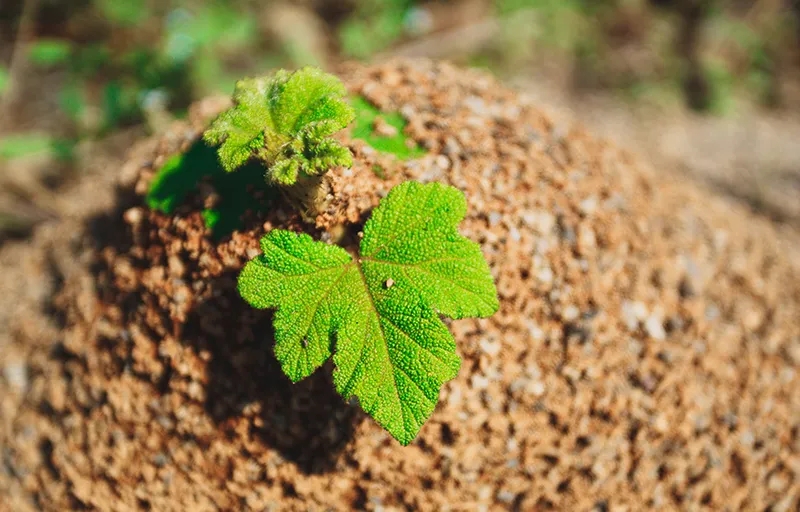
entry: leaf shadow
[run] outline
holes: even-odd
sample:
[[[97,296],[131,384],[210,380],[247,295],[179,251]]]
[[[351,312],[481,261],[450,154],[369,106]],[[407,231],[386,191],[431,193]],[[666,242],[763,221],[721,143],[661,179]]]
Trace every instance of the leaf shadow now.
[[[359,409],[350,406],[335,392],[330,365],[325,365],[310,376],[293,384],[283,372],[274,354],[274,333],[272,327],[272,312],[253,309],[242,300],[236,290],[236,275],[231,273],[222,276],[209,284],[215,291],[210,300],[196,305],[188,318],[182,340],[197,352],[211,354],[206,371],[207,375],[205,409],[226,435],[235,435],[244,421],[248,432],[256,441],[251,447],[256,451],[266,448],[277,450],[283,458],[294,463],[305,474],[319,474],[334,470],[342,451],[352,438],[357,424],[363,417]],[[230,328],[248,332],[243,336],[230,333]]]
[[[364,417],[360,410],[345,403],[334,389],[330,367],[323,367],[301,382],[293,383],[285,376],[275,356],[271,312],[255,310],[243,301],[236,290],[237,272],[230,271],[202,282],[207,300],[196,300],[177,330],[178,341],[191,352],[186,359],[161,355],[159,348],[163,342],[151,327],[142,326],[154,342],[156,356],[166,369],[160,376],[133,373],[140,379],[153,383],[164,397],[186,387],[186,376],[176,368],[188,360],[204,361],[201,399],[204,411],[217,427],[214,436],[236,441],[243,455],[257,459],[275,452],[306,474],[321,474],[333,470],[339,462],[341,453],[352,439],[356,426]],[[105,308],[120,311],[121,319],[115,320],[120,331],[127,331],[131,323],[144,322],[141,311],[149,309],[147,318],[158,318],[167,333],[172,331],[175,324],[168,311],[157,305],[164,294],[155,295],[142,287],[122,290],[116,285],[115,260],[110,264],[98,256],[90,267],[97,296]],[[125,211],[142,203],[130,188],[118,190],[114,210],[89,219],[86,230],[96,255],[107,252],[120,256],[142,272],[152,265],[148,260],[137,256],[133,231],[122,219]],[[105,349],[113,362],[107,370],[117,374],[127,371],[135,357],[134,341],[121,336],[98,345],[100,351]],[[190,427],[176,425],[164,435],[178,437],[192,436]],[[194,440],[203,446],[214,441],[206,436]]]

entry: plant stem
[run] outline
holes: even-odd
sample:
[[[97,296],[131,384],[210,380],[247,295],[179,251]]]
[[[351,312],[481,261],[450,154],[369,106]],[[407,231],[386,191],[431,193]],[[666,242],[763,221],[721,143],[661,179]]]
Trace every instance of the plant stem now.
[[[303,220],[310,223],[314,223],[317,216],[324,211],[327,206],[331,188],[329,177],[325,173],[324,175],[314,176],[303,175],[299,176],[295,184],[287,187],[281,187],[282,192],[287,199],[301,214]]]

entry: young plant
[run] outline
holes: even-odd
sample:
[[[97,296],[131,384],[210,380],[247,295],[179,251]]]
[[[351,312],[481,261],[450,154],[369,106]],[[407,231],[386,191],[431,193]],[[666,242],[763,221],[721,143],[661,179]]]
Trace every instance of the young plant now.
[[[330,136],[346,127],[356,117],[352,108],[345,100],[346,88],[335,76],[327,74],[316,68],[307,67],[293,72],[280,70],[272,76],[246,79],[237,82],[233,96],[234,106],[220,115],[204,133],[204,139],[208,144],[219,145],[219,156],[222,166],[230,173],[255,158],[266,166],[266,182],[301,191],[300,202],[311,202],[304,205],[314,211],[315,191],[321,183],[320,176],[333,167],[352,165],[352,156],[349,150]]]
[[[457,228],[466,213],[466,200],[457,189],[437,183],[406,182],[392,189],[365,224],[358,254],[284,230],[273,230],[260,240],[263,253],[246,264],[238,279],[239,294],[255,308],[274,308],[275,354],[288,378],[296,382],[310,375],[331,357],[335,365],[334,384],[345,400],[355,396],[363,409],[403,445],[410,444],[435,408],[442,384],[456,376],[460,365],[453,338],[439,315],[455,318],[491,316],[499,307],[492,275],[478,245],[459,234]],[[338,79],[311,67],[294,72],[278,71],[274,76],[240,81],[235,88],[233,107],[221,114],[203,135],[206,144],[218,146],[218,159],[223,175],[244,166],[239,175],[261,162],[266,169],[265,182],[281,190],[304,210],[313,210],[323,174],[335,166],[352,166],[352,153],[330,136],[347,126],[357,115],[345,99],[345,88]],[[353,134],[405,159],[420,153],[407,145],[400,116],[390,117],[399,133],[388,141],[373,135],[370,128],[378,111],[357,97],[358,122]],[[172,205],[184,196],[166,185],[184,174],[179,169],[198,169],[197,165],[175,165],[173,173],[164,173],[151,198]]]
[[[342,83],[335,77],[315,68],[307,67],[294,72],[279,70],[274,76],[245,79],[237,82],[233,96],[234,106],[219,116],[204,134],[204,139],[214,145],[221,145],[219,152],[221,163],[227,171],[233,171],[255,157],[267,166],[266,180],[281,185],[293,185],[302,174],[308,176],[322,174],[334,166],[348,166],[353,163],[350,151],[330,137],[347,126],[354,118],[354,111],[344,99],[346,91]]]
[[[403,445],[411,443],[436,406],[442,384],[456,376],[460,366],[453,337],[440,318],[440,314],[456,319],[473,316],[488,317],[498,310],[498,298],[489,268],[478,245],[458,233],[457,227],[466,213],[466,200],[458,189],[436,183],[405,182],[392,189],[365,224],[358,255],[351,255],[345,249],[284,230],[273,230],[260,240],[263,253],[246,264],[239,277],[238,288],[242,297],[255,308],[274,308],[275,353],[286,375],[295,382],[308,376],[333,355],[335,387],[344,398],[357,397],[361,407]]]

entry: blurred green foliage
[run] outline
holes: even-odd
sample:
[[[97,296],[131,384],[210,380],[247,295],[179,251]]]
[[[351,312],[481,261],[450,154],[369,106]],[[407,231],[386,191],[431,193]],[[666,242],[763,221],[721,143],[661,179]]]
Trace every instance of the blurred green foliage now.
[[[33,132],[35,133],[18,133],[7,136],[0,139],[0,161],[13,159],[51,151],[53,147],[53,138],[46,134]]]
[[[492,42],[472,54],[452,57],[484,67],[506,77],[553,65],[571,66],[577,87],[609,88],[634,98],[645,98],[686,95],[682,79],[687,75],[686,58],[680,47],[682,19],[676,2],[644,0],[323,0],[282,1],[274,0],[87,0],[61,5],[53,16],[42,14],[34,33],[40,34],[23,52],[34,70],[54,88],[52,95],[67,126],[50,136],[57,154],[64,158],[79,140],[103,135],[125,126],[144,123],[154,129],[171,116],[182,116],[190,102],[212,93],[230,94],[237,79],[251,75],[262,75],[277,67],[319,66],[326,68],[345,58],[367,59],[396,45],[422,35],[435,35],[436,30],[451,23],[459,9],[471,9],[482,1],[484,16],[496,16],[502,28]],[[770,105],[776,102],[777,79],[786,60],[781,58],[796,47],[797,22],[784,10],[755,18],[735,8],[735,3],[719,0],[703,13],[699,76],[708,95],[699,106],[715,113],[729,112],[739,94]],[[305,26],[275,29],[274,24],[283,23],[270,8],[279,4],[305,15],[287,18]],[[10,86],[8,62],[0,62],[0,95]],[[14,20],[0,20],[0,31],[13,32]],[[4,150],[6,157],[29,152]],[[318,36],[319,41],[300,44],[310,38],[306,34]],[[37,101],[22,94],[18,101]],[[285,33],[303,34],[293,39]]]
[[[402,160],[418,157],[424,154],[424,150],[415,145],[403,132],[407,123],[403,117],[397,112],[384,113],[360,96],[351,100],[356,116],[351,134],[353,138],[363,140],[376,150],[381,152],[393,154]],[[374,124],[378,116],[396,131],[395,135],[386,136],[375,133]]]
[[[343,54],[349,57],[366,59],[375,53],[385,49],[404,35],[411,10],[416,2],[412,0],[372,0],[357,3],[357,7],[351,15],[342,25],[339,30],[339,38]]]
[[[59,104],[67,118],[75,124],[74,131],[78,137],[100,135],[116,128],[146,120],[148,110],[165,109],[179,116],[188,104],[199,96],[215,92],[227,92],[243,70],[233,62],[255,54],[256,20],[250,13],[227,2],[217,1],[201,3],[191,7],[157,6],[144,0],[129,0],[123,3],[112,0],[95,0],[92,7],[105,25],[99,30],[95,27],[88,27],[86,36],[89,40],[77,45],[62,39],[39,39],[29,46],[28,58],[34,65],[62,71],[63,80],[59,96]],[[103,37],[94,37],[92,30],[99,31]]]
[[[54,66],[65,63],[70,57],[72,53],[72,47],[69,41],[50,39],[40,39],[29,46],[28,58],[33,64],[44,67]]]
[[[2,96],[5,92],[8,87],[10,79],[8,69],[0,64],[0,96]]]

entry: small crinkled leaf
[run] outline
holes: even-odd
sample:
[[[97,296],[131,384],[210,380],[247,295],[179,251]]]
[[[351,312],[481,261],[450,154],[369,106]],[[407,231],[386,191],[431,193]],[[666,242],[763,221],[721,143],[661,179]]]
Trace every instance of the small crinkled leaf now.
[[[435,409],[442,384],[456,376],[460,365],[453,337],[439,317],[489,316],[497,310],[498,302],[492,276],[477,244],[458,234],[457,226],[464,216],[467,204],[458,189],[435,183],[425,185],[408,181],[394,188],[378,207],[364,229],[360,258],[356,262],[342,249],[276,229],[262,239],[263,254],[246,265],[238,284],[242,296],[256,308],[275,308],[276,353],[288,375],[295,381],[309,374],[329,356],[333,335],[336,339],[334,384],[342,397],[356,396],[362,408],[404,445],[411,442]]]
[[[279,70],[272,76],[238,81],[233,97],[234,106],[219,116],[204,134],[205,141],[219,146],[219,158],[226,170],[233,171],[253,157],[262,160],[268,168],[266,175],[268,181],[289,185],[295,183],[300,172],[310,175],[320,174],[337,165],[352,165],[352,159],[348,149],[329,137],[350,123],[355,115],[353,109],[344,99],[346,92],[344,85],[334,76],[315,68],[307,67],[294,72]],[[311,155],[313,151],[321,148],[329,152],[324,155]]]
[[[306,67],[294,73],[287,79],[284,87],[275,104],[276,124],[277,129],[283,133],[298,133],[305,127],[314,122],[326,120],[342,120],[342,115],[346,119],[352,111],[346,102],[340,100],[346,95],[346,89],[339,79],[316,68]],[[338,129],[344,128],[348,121]]]

